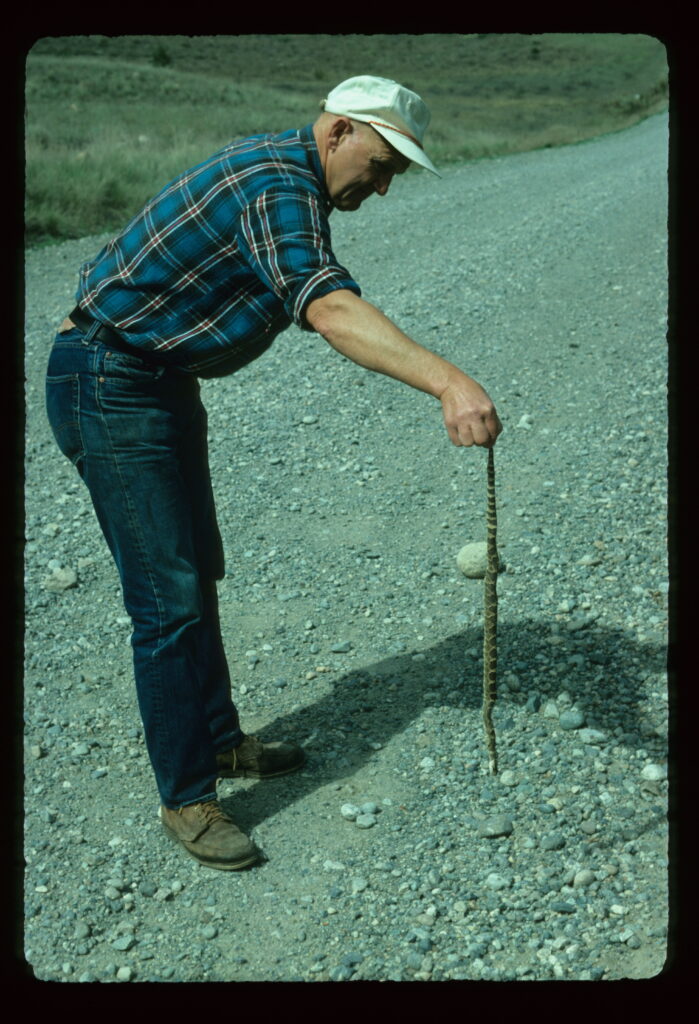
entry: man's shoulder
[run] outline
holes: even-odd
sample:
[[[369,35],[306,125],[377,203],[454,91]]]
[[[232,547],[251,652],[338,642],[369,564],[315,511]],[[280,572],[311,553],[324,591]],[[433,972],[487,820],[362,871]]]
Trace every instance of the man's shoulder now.
[[[319,179],[320,166],[314,153],[314,139],[308,137],[307,130],[290,130],[277,134],[268,133],[255,135],[233,142],[222,150],[218,155],[228,162],[246,195],[249,203],[262,193],[272,191],[292,195],[296,193],[313,193],[321,197],[324,183]]]

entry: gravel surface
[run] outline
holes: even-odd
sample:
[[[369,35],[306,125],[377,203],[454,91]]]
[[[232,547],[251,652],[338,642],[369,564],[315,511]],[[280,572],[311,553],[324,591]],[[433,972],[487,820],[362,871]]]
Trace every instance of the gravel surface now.
[[[83,485],[55,446],[43,409],[43,375],[54,330],[72,305],[78,268],[105,240],[92,238],[27,253],[26,387],[25,956],[37,978],[72,982],[650,978],[664,968],[667,944],[667,770],[666,349],[667,117],[658,115],[627,131],[579,145],[448,168],[442,181],[412,173],[356,213],[333,216],[335,251],[373,300],[412,335],[470,372],[492,394],[505,428],[495,450],[500,552],[499,691],[494,714],[501,774],[490,777],[481,721],[483,584],[456,568],[461,547],[485,539],[485,453],[451,447],[435,400],[343,360],[318,337],[291,329],[258,361],[231,378],[202,384],[209,413],[212,466],[228,572],[220,587],[222,619],[244,729],[269,738],[293,738],[309,751],[305,771],[279,780],[221,782],[222,805],[265,851],[266,862],[248,871],[224,874],[201,867],[165,838],[135,701],[127,620],[116,575]]]

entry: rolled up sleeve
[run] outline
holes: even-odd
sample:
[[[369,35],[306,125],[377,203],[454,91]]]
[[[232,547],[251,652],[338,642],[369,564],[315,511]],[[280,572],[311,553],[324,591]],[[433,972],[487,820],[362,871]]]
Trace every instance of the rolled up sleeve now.
[[[338,263],[332,251],[329,227],[326,216],[321,212],[319,198],[311,192],[297,193],[275,188],[261,193],[241,214],[237,236],[239,248],[252,270],[280,300],[288,317],[301,328],[311,330],[305,319],[305,310],[310,302],[337,289],[348,289],[361,296],[361,290],[347,270]]]

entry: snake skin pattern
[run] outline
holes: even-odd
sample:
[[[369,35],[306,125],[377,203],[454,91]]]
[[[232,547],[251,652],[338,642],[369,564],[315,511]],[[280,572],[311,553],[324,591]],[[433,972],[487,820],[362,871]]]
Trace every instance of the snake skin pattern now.
[[[497,523],[495,493],[495,480],[493,448],[488,449],[487,478],[487,563],[484,590],[484,635],[483,658],[484,671],[483,686],[483,720],[488,751],[490,774],[497,775],[498,767],[495,731],[492,720],[492,711],[496,698],[497,658],[497,578],[499,563],[497,548]]]

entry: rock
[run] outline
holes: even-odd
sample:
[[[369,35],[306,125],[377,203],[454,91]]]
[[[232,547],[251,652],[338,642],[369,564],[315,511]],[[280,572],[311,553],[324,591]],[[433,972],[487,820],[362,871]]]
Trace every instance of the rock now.
[[[458,553],[456,559],[458,567],[464,575],[470,578],[482,579],[485,575],[487,566],[487,542],[473,542],[462,547]],[[498,572],[503,572],[505,568],[504,562],[499,557]]]
[[[359,809],[360,813],[365,814],[370,814],[375,815],[380,813],[380,809],[376,802],[368,801],[360,805]]]
[[[352,969],[344,965],[340,965],[331,969],[329,975],[330,980],[336,982],[347,981],[351,979],[353,973]]]
[[[542,837],[540,846],[544,850],[553,851],[562,849],[565,845],[565,839],[561,833],[552,833]]]
[[[485,884],[488,888],[496,891],[510,887],[513,883],[513,876],[509,874],[496,872],[491,872],[485,879]]]
[[[606,740],[606,735],[604,732],[591,728],[582,728],[578,734],[581,741],[586,744],[591,745],[596,745],[601,743]]]
[[[577,564],[583,566],[595,566],[601,564],[602,558],[597,554],[587,554],[578,560]]]
[[[363,829],[367,829],[372,827],[376,824],[377,820],[376,816],[372,814],[359,814],[355,821],[356,826]]]
[[[119,968],[116,974],[116,979],[119,981],[130,981],[133,976],[133,969],[127,966],[124,966]]]
[[[132,948],[135,943],[134,935],[127,934],[118,937],[112,944],[114,948],[120,951],[126,951]]]
[[[351,821],[355,821],[359,813],[359,808],[350,803],[346,803],[341,806],[340,811],[341,816],[346,820]]]
[[[650,781],[660,781],[667,778],[667,768],[665,765],[657,764],[647,764],[642,770],[641,774],[644,779]]]
[[[573,888],[581,888],[591,884],[596,881],[596,874],[592,870],[586,869],[581,869],[574,874],[573,881]]]
[[[458,567],[463,574],[469,578],[474,578],[479,579],[484,578],[487,566],[487,546],[486,542],[475,542],[466,545],[461,548],[457,555],[456,561]]]
[[[552,700],[548,700],[544,705],[542,711],[542,715],[546,718],[552,718],[550,719],[558,718],[559,714],[558,708],[556,703]]]
[[[493,816],[482,821],[478,827],[478,835],[486,839],[495,839],[499,836],[508,836],[512,835],[513,826],[512,819],[506,814],[493,814]]]
[[[45,579],[43,583],[44,589],[50,592],[60,593],[66,590],[77,586],[78,579],[75,571],[69,568],[54,568],[50,576]]]
[[[349,952],[342,957],[342,965],[346,967],[354,967],[362,962],[364,958],[362,954],[357,952]]]
[[[344,641],[333,644],[330,649],[332,653],[346,653],[350,651],[352,647],[351,641]]]
[[[502,785],[509,787],[515,786],[519,783],[514,773],[510,770],[504,770],[500,775],[500,781]]]
[[[415,919],[417,923],[426,927],[432,927],[438,915],[437,907],[433,906],[429,906],[426,911],[417,915]]]
[[[569,731],[577,729],[584,725],[585,721],[585,716],[578,708],[572,708],[561,713],[559,720],[559,724],[563,730]]]

